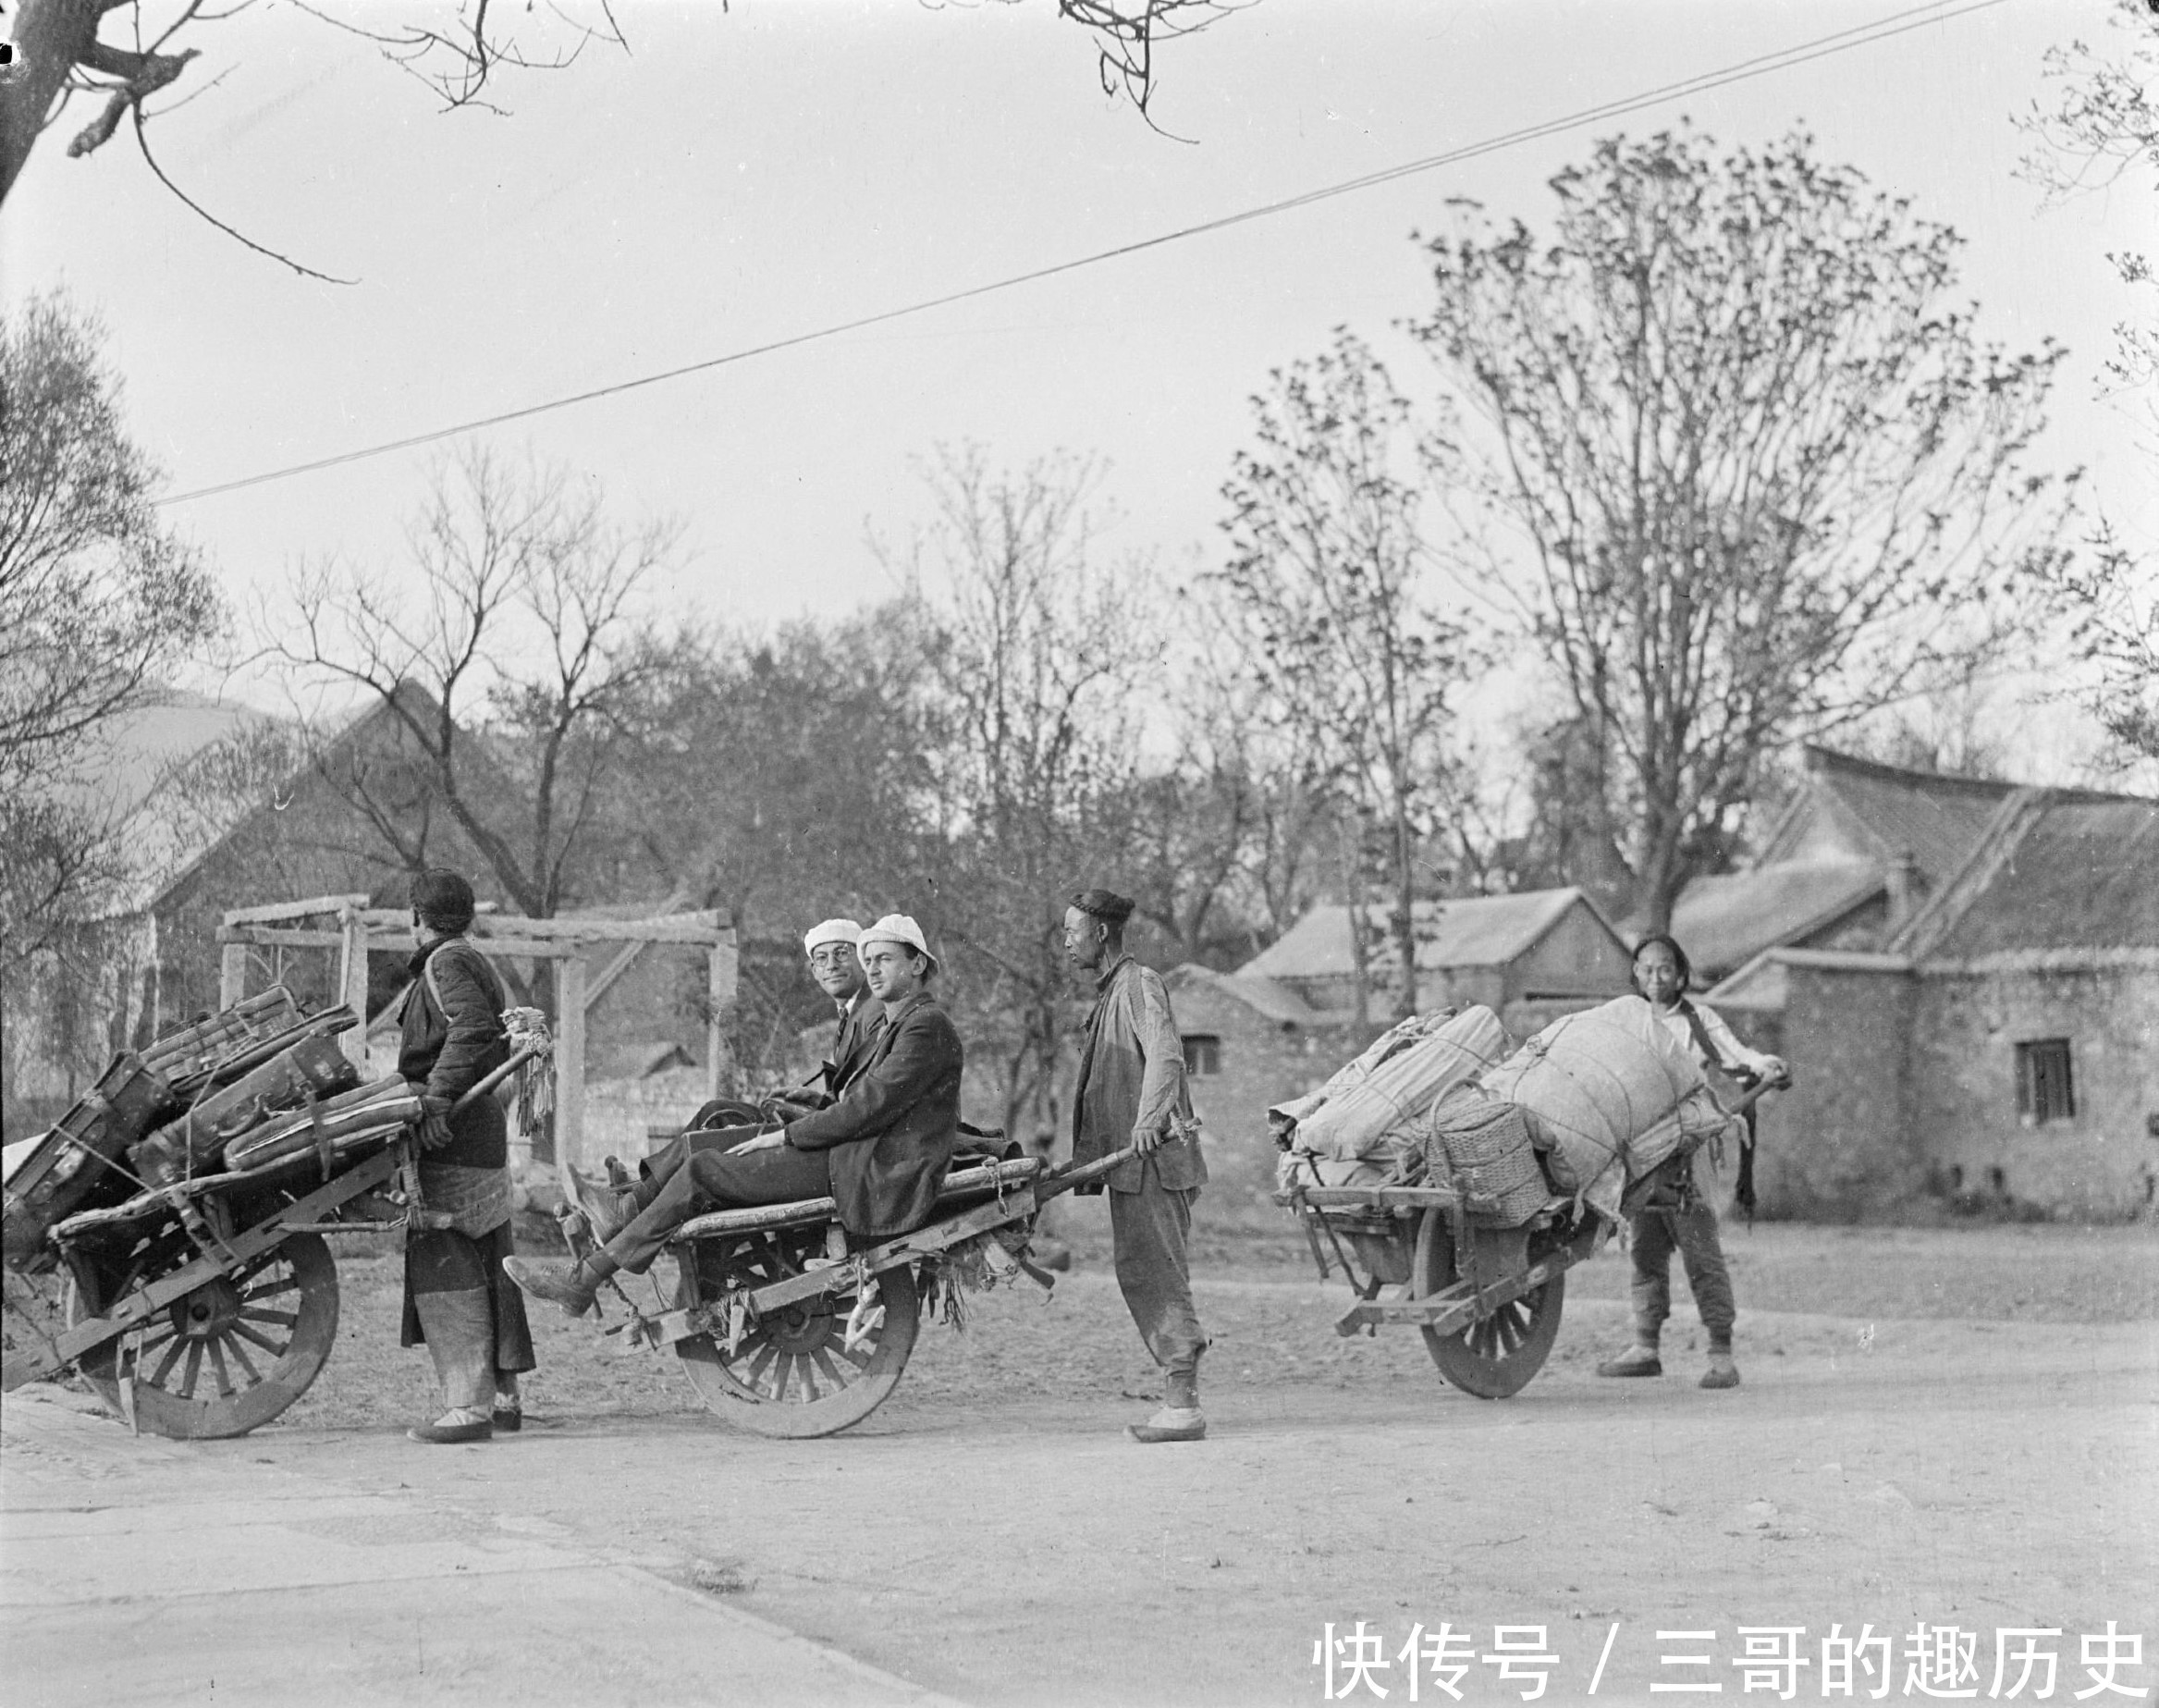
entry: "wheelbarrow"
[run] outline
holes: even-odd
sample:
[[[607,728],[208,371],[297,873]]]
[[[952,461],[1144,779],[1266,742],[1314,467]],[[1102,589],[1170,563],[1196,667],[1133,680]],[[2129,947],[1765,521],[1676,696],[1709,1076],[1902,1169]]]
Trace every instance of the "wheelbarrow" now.
[[[1441,1376],[1465,1392],[1484,1399],[1511,1398],[1534,1377],[1549,1357],[1563,1317],[1567,1270],[1595,1254],[1618,1225],[1576,1195],[1552,1194],[1524,1220],[1515,1216],[1461,1175],[1448,1181],[1412,1185],[1335,1186],[1293,1183],[1274,1192],[1275,1200],[1298,1217],[1322,1281],[1338,1268],[1358,1296],[1334,1325],[1344,1337],[1392,1324],[1416,1325]],[[1691,1161],[1691,1146],[1625,1186],[1619,1205],[1622,1219],[1652,1192],[1671,1167]],[[1774,1085],[1760,1082],[1722,1107],[1729,1116],[1740,1116]]]
[[[794,1438],[828,1436],[862,1420],[892,1394],[914,1348],[926,1294],[939,1282],[979,1265],[1004,1279],[1023,1270],[1049,1284],[1026,1258],[1029,1235],[1045,1203],[1105,1175],[1139,1153],[1131,1146],[1088,1163],[1053,1173],[1040,1157],[974,1161],[949,1173],[939,1191],[931,1222],[911,1233],[858,1246],[849,1243],[831,1198],[713,1212],[684,1223],[669,1244],[680,1276],[674,1308],[653,1315],[635,1310],[614,1330],[650,1348],[672,1346],[693,1387],[717,1417],[762,1435]],[[582,1246],[582,1218],[570,1218],[573,1250]]]

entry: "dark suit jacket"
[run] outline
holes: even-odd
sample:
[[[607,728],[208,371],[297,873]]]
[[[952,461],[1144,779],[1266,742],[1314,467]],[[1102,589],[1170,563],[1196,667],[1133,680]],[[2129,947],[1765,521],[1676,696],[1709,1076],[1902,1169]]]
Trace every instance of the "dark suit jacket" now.
[[[853,1007],[838,1023],[832,1055],[822,1076],[826,1092],[836,1100],[870,1062],[875,1042],[884,1028],[886,1018],[883,1005],[865,989]]]
[[[886,1237],[915,1229],[928,1220],[957,1143],[963,1048],[952,1022],[926,992],[912,999],[876,1033],[866,1063],[832,1105],[788,1123],[785,1142],[798,1150],[828,1150],[833,1194],[843,1227],[861,1237]]]

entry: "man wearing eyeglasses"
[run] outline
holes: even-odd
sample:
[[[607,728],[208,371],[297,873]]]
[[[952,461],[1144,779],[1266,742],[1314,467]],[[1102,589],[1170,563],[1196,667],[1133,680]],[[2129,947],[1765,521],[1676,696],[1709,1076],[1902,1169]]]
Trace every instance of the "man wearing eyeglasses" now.
[[[853,918],[832,918],[819,924],[804,936],[804,947],[812,977],[839,1010],[832,1052],[803,1090],[813,1096],[790,1094],[789,1101],[811,1102],[819,1107],[837,1099],[867,1062],[875,1038],[886,1021],[883,1004],[872,999],[858,950],[863,929]]]
[[[958,1034],[930,989],[938,965],[916,921],[895,913],[862,932],[858,951],[869,989],[886,1014],[862,1068],[831,1104],[730,1146],[694,1152],[664,1181],[648,1180],[611,1202],[592,1202],[593,1232],[602,1245],[572,1264],[505,1259],[503,1271],[526,1292],[581,1316],[591,1308],[597,1286],[618,1271],[643,1274],[681,1223],[710,1210],[834,1198],[840,1223],[856,1240],[874,1241],[907,1232],[927,1221],[960,1138],[958,1121],[963,1052]]]
[[[638,1162],[636,1178],[665,1184],[693,1155],[708,1149],[731,1149],[754,1134],[767,1119],[785,1119],[789,1113],[830,1105],[867,1064],[885,1023],[885,1006],[871,997],[858,949],[863,928],[853,919],[832,917],[813,928],[803,940],[812,977],[837,1006],[838,1021],[830,1054],[809,1081],[757,1106],[736,1099],[718,1099],[702,1105],[679,1137]],[[603,1188],[569,1170],[572,1192],[589,1224],[596,1228],[612,1215],[618,1194],[632,1186],[632,1176],[610,1157],[608,1187]]]

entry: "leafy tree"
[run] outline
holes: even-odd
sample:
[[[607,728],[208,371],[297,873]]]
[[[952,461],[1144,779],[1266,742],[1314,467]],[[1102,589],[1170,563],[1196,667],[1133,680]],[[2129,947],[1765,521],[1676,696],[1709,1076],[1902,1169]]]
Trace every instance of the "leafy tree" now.
[[[1465,512],[1464,552],[1478,572],[1510,599],[1555,675],[1628,838],[1627,854],[1644,915],[1661,926],[1687,876],[1716,860],[1773,752],[1906,697],[2003,633],[2003,592],[2015,569],[2050,549],[2061,522],[2047,482],[2024,467],[2062,350],[2013,354],[1983,342],[1956,297],[1958,238],[1846,169],[1820,162],[1805,136],[1718,158],[1709,140],[1686,129],[1637,141],[1614,138],[1552,180],[1558,214],[1551,236],[1478,224],[1429,243],[1436,289],[1431,314],[1414,327],[1469,421],[1431,444],[1435,468],[1479,510]],[[1487,520],[1521,545],[1498,547]]]
[[[1273,721],[1295,731],[1386,842],[1390,936],[1403,973],[1396,995],[1401,1014],[1416,1013],[1417,854],[1453,786],[1445,745],[1451,693],[1465,665],[1464,629],[1440,617],[1420,596],[1419,583],[1430,561],[1423,527],[1427,498],[1409,433],[1409,409],[1367,346],[1343,329],[1327,353],[1274,373],[1272,391],[1255,399],[1255,447],[1237,452],[1228,484],[1230,561],[1219,577],[1236,619],[1241,655],[1254,680],[1265,686]],[[1352,876],[1345,899],[1356,913],[1363,886]],[[1365,1005],[1359,932],[1358,1007]]]
[[[199,657],[227,621],[221,596],[194,547],[166,528],[152,502],[160,472],[124,432],[118,385],[100,356],[101,329],[57,295],[35,299],[0,321],[0,969],[55,946],[133,870],[108,804],[83,787],[116,721],[153,706],[165,682]]]

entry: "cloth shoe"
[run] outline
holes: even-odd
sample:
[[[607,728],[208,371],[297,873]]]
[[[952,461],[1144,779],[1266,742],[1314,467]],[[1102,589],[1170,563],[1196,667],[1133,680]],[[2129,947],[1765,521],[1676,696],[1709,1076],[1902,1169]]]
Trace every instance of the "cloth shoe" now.
[[[407,1432],[409,1439],[429,1444],[457,1444],[487,1441],[493,1437],[494,1424],[485,1417],[466,1420],[462,1410],[453,1409],[433,1423],[410,1428]]]
[[[1702,1389],[1718,1390],[1735,1388],[1740,1384],[1740,1377],[1732,1355],[1728,1350],[1722,1351],[1712,1350],[1709,1357],[1709,1367],[1698,1383]]]
[[[1203,1414],[1196,1406],[1186,1407],[1165,1406],[1144,1423],[1127,1426],[1127,1433],[1135,1440],[1146,1444],[1202,1440],[1206,1433],[1206,1421]]]
[[[584,1315],[595,1304],[598,1278],[583,1263],[544,1262],[513,1256],[503,1259],[503,1272],[527,1295],[558,1305],[572,1317]]]
[[[1626,1378],[1631,1377],[1658,1377],[1663,1373],[1657,1346],[1638,1345],[1620,1355],[1598,1364],[1595,1373],[1601,1377]]]
[[[491,1422],[496,1432],[515,1433],[521,1430],[522,1417],[521,1408],[497,1407],[491,1414]]]
[[[600,1186],[588,1180],[571,1165],[564,1168],[570,1181],[573,1203],[586,1219],[595,1245],[605,1246],[631,1219],[619,1192]]]

